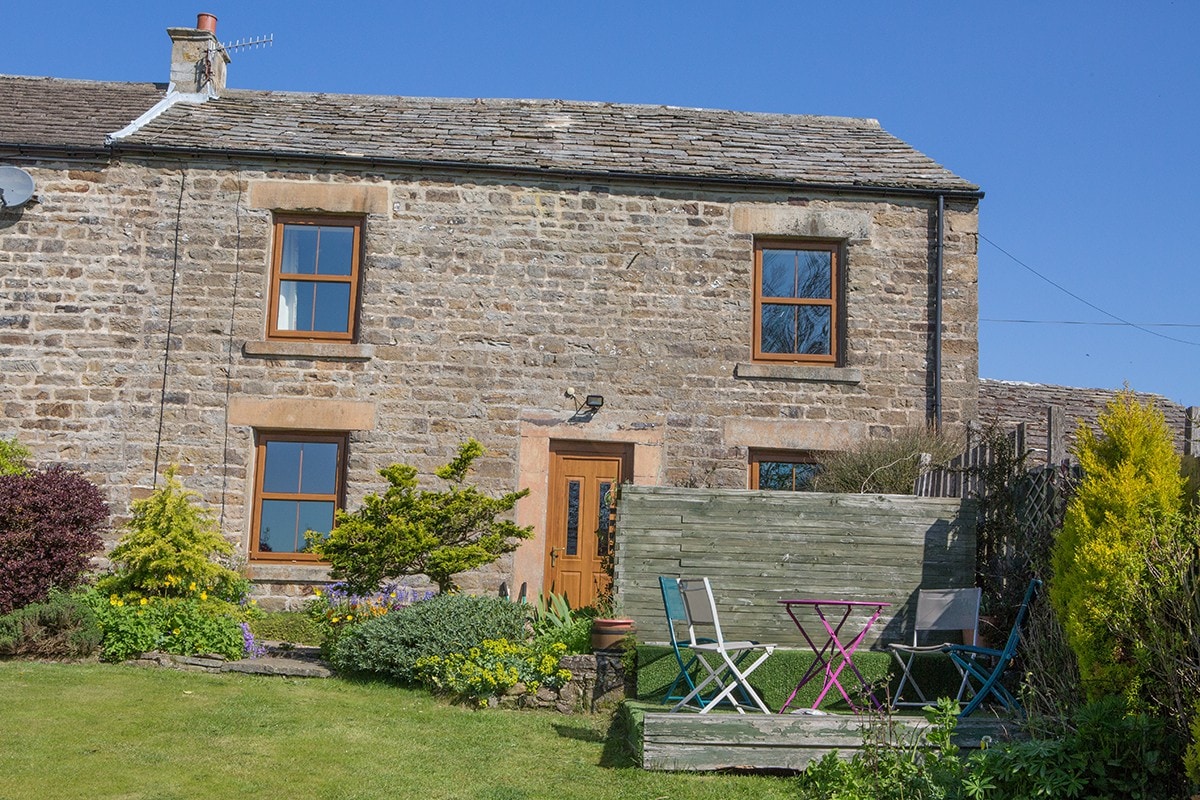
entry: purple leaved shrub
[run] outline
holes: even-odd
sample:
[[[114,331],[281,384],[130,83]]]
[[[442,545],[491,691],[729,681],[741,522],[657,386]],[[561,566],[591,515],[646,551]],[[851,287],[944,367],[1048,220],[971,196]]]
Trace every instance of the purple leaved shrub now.
[[[100,530],[107,520],[109,509],[97,487],[81,476],[57,466],[20,475],[0,475],[0,613],[8,613],[32,603],[45,600],[51,588],[70,590],[76,586],[88,569],[90,557],[102,548]]]

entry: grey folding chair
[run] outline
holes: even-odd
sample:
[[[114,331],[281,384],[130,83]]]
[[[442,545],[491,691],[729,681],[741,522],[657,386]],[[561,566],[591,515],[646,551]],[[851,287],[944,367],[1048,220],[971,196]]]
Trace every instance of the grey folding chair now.
[[[914,662],[920,657],[931,655],[945,655],[947,643],[943,640],[930,644],[930,632],[963,631],[964,645],[976,645],[981,592],[979,588],[957,589],[921,589],[918,596],[912,643],[889,643],[888,647],[902,670],[902,675],[892,702],[892,707],[909,706],[921,707],[931,704],[911,672]],[[962,678],[955,699],[960,705],[968,686],[967,673],[954,661]],[[917,699],[903,700],[906,687],[911,688]]]
[[[688,620],[689,650],[701,656],[696,662],[708,673],[670,710],[674,712],[688,706],[695,699],[703,696],[703,691],[713,683],[720,690],[705,702],[698,713],[706,714],[723,701],[730,702],[739,713],[744,714],[747,707],[747,701],[763,713],[771,713],[747,679],[773,652],[776,645],[745,641],[726,641],[723,635],[709,578],[705,577],[699,579],[679,580],[679,586]],[[743,657],[753,651],[763,651],[755,660],[745,663]],[[712,632],[711,641],[705,641],[696,631]],[[741,700],[733,694],[740,689]],[[719,658],[705,658],[704,654],[714,655]]]

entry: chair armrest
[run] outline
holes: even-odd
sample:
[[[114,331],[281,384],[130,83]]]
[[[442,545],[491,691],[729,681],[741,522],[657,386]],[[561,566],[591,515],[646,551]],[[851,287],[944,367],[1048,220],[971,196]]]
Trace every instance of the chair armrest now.
[[[961,644],[950,644],[941,646],[942,651],[948,653],[954,653],[972,655],[981,655],[999,658],[1003,656],[1003,651],[994,649],[977,646]]]

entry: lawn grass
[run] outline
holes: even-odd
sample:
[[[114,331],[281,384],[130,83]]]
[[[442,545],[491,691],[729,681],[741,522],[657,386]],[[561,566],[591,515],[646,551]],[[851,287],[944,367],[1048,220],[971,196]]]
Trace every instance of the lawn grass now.
[[[364,800],[399,796],[493,800],[645,798],[710,798],[723,800],[794,797],[795,782],[777,777],[652,773],[633,766],[605,716],[564,716],[550,712],[478,711],[443,703],[422,692],[379,683],[191,673],[108,665],[0,661],[0,720],[6,739],[0,750],[0,796],[3,800],[95,798],[154,800],[284,797]]]

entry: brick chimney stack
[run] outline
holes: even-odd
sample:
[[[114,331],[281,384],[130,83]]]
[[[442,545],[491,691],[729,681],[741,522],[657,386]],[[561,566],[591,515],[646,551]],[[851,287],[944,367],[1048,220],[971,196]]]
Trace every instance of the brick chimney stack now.
[[[227,65],[231,58],[220,46],[215,34],[217,18],[213,15],[201,12],[198,16],[196,28],[168,28],[167,32],[172,41],[172,50],[170,76],[170,90],[187,94],[208,94],[216,97],[225,87]]]

